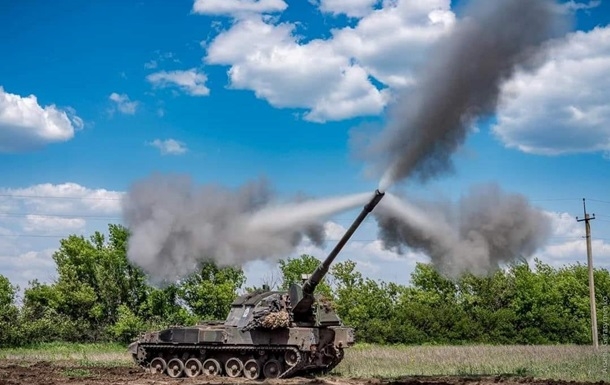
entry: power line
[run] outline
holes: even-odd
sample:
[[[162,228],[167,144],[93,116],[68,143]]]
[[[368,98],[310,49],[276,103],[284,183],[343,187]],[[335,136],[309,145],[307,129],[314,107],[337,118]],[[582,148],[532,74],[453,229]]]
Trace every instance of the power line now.
[[[602,203],[610,204],[610,201],[608,201],[593,199],[589,198],[590,202],[591,201]]]
[[[551,198],[547,199],[531,199],[529,200],[533,202],[546,201],[571,201],[578,200],[581,198]]]

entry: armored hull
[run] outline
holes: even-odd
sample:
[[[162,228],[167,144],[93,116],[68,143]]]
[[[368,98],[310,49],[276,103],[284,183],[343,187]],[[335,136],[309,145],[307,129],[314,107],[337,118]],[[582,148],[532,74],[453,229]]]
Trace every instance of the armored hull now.
[[[300,374],[329,371],[342,361],[345,349],[354,343],[354,330],[344,326],[328,304],[318,299],[312,307],[307,319],[296,322],[292,316],[288,293],[270,292],[252,293],[238,298],[232,305],[231,311],[225,322],[209,322],[190,327],[174,327],[159,331],[146,333],[128,347],[134,360],[140,366],[155,373],[164,373],[172,377],[207,375],[238,377],[242,376],[249,379],[264,378],[285,378]]]

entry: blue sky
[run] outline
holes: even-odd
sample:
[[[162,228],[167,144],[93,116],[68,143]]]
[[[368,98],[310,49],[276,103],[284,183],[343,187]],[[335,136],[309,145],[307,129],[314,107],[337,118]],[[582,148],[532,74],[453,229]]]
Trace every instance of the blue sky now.
[[[415,1],[334,0],[302,1],[265,0],[87,1],[66,0],[59,3],[34,0],[4,2],[0,7],[0,53],[0,196],[0,272],[23,286],[31,278],[47,279],[53,274],[49,258],[61,235],[104,229],[107,223],[120,220],[119,199],[132,183],[155,172],[188,174],[198,182],[237,186],[261,176],[267,177],[281,196],[302,192],[319,197],[374,190],[378,181],[365,177],[364,166],[350,146],[352,130],[371,125],[383,127],[389,97],[410,84],[415,66],[425,60],[426,50],[441,34],[450,33],[460,8],[447,0]],[[593,223],[596,265],[610,266],[610,140],[610,3],[606,1],[563,2],[562,9],[574,18],[572,29],[556,42],[552,55],[537,73],[519,76],[510,89],[518,97],[498,111],[497,123],[481,125],[454,156],[456,171],[425,184],[410,182],[399,186],[413,195],[458,197],[476,183],[498,182],[505,191],[523,194],[554,216],[554,243],[537,255],[554,265],[585,260],[581,226],[573,217],[582,213],[581,198],[589,199],[588,208],[599,216]],[[406,281],[415,260],[426,260],[420,255],[397,256],[379,249],[374,222],[368,221],[342,257],[357,259],[370,277]],[[337,226],[350,225],[349,212],[333,219]],[[263,268],[256,265],[249,270],[252,281],[263,275]],[[310,251],[322,256],[323,251],[304,244],[297,252]]]

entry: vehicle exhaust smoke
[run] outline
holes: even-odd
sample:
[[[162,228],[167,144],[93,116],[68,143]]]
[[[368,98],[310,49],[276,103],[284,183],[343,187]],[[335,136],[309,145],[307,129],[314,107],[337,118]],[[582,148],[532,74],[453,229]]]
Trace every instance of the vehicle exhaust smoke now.
[[[214,185],[195,186],[188,177],[154,175],[134,184],[127,193],[123,201],[123,219],[130,232],[127,255],[129,259],[142,268],[155,280],[175,280],[194,272],[202,260],[213,260],[218,266],[240,265],[253,260],[275,260],[288,254],[306,237],[320,247],[324,242],[323,221],[333,214],[364,204],[369,194],[358,194],[342,197],[286,203],[282,204],[275,201],[266,181],[255,181],[233,190]]]
[[[374,214],[379,226],[379,234],[385,248],[402,254],[404,246],[428,255],[437,270],[451,277],[457,277],[465,272],[482,275],[492,272],[503,264],[529,257],[548,240],[551,233],[551,226],[549,217],[539,210],[531,206],[523,196],[516,194],[505,194],[497,185],[485,185],[472,188],[469,195],[462,197],[456,205],[434,202],[419,202],[412,204],[393,195],[389,194]]]
[[[563,24],[555,3],[550,0],[472,0],[466,9],[465,17],[456,24],[453,31],[441,39],[431,52],[426,64],[419,70],[418,81],[398,102],[391,110],[390,123],[367,151],[377,172],[383,173],[378,189],[385,191],[396,181],[413,176],[423,181],[452,169],[451,156],[464,141],[468,131],[478,119],[487,117],[494,113],[497,106],[502,83],[510,78],[517,69],[535,65],[535,59],[540,59],[543,43],[560,30]]]

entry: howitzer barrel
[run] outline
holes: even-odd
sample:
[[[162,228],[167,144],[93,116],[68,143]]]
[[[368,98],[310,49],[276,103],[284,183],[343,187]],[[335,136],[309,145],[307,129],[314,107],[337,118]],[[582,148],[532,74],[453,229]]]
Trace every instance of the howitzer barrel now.
[[[328,271],[330,266],[338,254],[356,230],[359,227],[366,217],[375,207],[383,197],[385,193],[378,190],[375,190],[374,194],[370,201],[365,205],[359,215],[352,224],[327,257],[316,269],[309,278],[303,285],[303,294],[312,294],[319,283]]]

